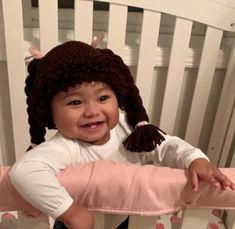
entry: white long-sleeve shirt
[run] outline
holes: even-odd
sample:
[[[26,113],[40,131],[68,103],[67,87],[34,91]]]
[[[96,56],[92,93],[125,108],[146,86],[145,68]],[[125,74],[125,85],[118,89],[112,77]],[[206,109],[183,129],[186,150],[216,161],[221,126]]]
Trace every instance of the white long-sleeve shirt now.
[[[15,163],[10,172],[10,176],[12,183],[20,194],[31,204],[46,214],[56,218],[63,214],[72,204],[73,200],[64,188],[59,183],[56,176],[59,172],[69,166],[81,163],[85,163],[97,160],[103,160],[107,159],[125,163],[144,164],[150,161],[171,167],[184,169],[189,167],[190,163],[197,158],[204,158],[208,159],[204,153],[200,149],[196,148],[179,138],[174,136],[164,135],[165,139],[154,151],[146,153],[137,153],[129,152],[123,148],[122,142],[132,131],[126,122],[124,114],[121,112],[119,123],[115,128],[111,130],[110,139],[103,145],[94,145],[75,139],[68,139],[58,132],[56,135],[49,140],[37,146],[25,154],[20,160]]]

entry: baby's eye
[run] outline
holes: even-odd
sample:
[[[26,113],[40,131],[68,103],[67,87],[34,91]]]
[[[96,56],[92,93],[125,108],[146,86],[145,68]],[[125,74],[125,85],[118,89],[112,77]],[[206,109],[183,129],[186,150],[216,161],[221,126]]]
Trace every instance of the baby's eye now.
[[[77,106],[81,105],[82,102],[78,100],[75,100],[71,101],[67,104],[70,105]]]
[[[109,97],[108,95],[104,95],[99,97],[99,101],[103,102],[104,101],[105,101],[110,98]]]

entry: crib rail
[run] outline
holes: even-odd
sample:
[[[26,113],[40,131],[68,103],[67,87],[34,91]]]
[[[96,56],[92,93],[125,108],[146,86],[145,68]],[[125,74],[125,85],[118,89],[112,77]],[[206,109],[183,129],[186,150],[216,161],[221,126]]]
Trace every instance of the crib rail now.
[[[37,46],[44,54],[56,44],[72,39],[79,40],[90,43],[93,36],[102,31],[105,35],[105,39],[101,46],[113,49],[117,54],[121,55],[132,71],[144,102],[152,122],[168,133],[180,136],[192,144],[201,148],[206,152],[212,161],[222,167],[235,166],[234,146],[235,118],[234,104],[235,96],[235,39],[235,4],[230,1],[181,0],[174,2],[167,0],[150,0],[146,1],[138,0],[105,0],[101,1],[83,0],[74,0],[74,9],[58,9],[58,0],[38,0],[38,8],[31,8],[31,0],[17,1],[0,0],[0,107],[0,164],[11,164],[22,156],[29,144],[29,140],[24,89],[27,62],[24,57],[28,56],[27,48],[32,45]],[[156,218],[145,219],[139,216],[132,216],[130,220],[129,228],[153,228],[156,223]],[[22,228],[47,228],[21,216]],[[109,4],[109,11],[93,11],[94,2],[104,2]],[[194,210],[200,218],[202,228],[206,228],[207,221],[202,219],[206,211]],[[183,228],[188,228],[187,219],[192,220],[190,216],[194,209],[184,214]],[[234,213],[230,213],[228,219],[228,228],[235,228]],[[105,216],[96,217],[96,228],[102,228]],[[136,12],[130,12],[128,6],[132,6],[142,10]],[[47,218],[40,220],[48,225]],[[68,16],[68,20],[64,16]]]

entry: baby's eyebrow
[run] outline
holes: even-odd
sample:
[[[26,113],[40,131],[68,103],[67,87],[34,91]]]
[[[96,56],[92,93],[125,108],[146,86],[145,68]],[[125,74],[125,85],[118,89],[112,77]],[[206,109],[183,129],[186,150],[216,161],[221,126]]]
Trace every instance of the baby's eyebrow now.
[[[107,87],[103,88],[101,88],[96,91],[97,93],[102,92],[112,92],[113,90],[111,88]]]
[[[65,92],[61,95],[61,99],[64,99],[75,96],[81,96],[81,92],[80,94],[77,90],[77,92]]]
[[[107,91],[105,90],[109,91],[113,91],[113,89],[108,85],[104,84],[99,88],[98,87],[97,91]]]

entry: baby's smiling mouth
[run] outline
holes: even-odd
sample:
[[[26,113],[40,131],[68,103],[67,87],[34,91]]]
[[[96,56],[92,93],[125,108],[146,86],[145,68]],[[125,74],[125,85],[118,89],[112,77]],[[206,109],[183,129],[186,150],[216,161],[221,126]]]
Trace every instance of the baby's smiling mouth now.
[[[105,122],[103,121],[98,121],[96,122],[92,122],[82,125],[81,127],[85,128],[89,128],[93,129],[98,127],[99,126]]]

